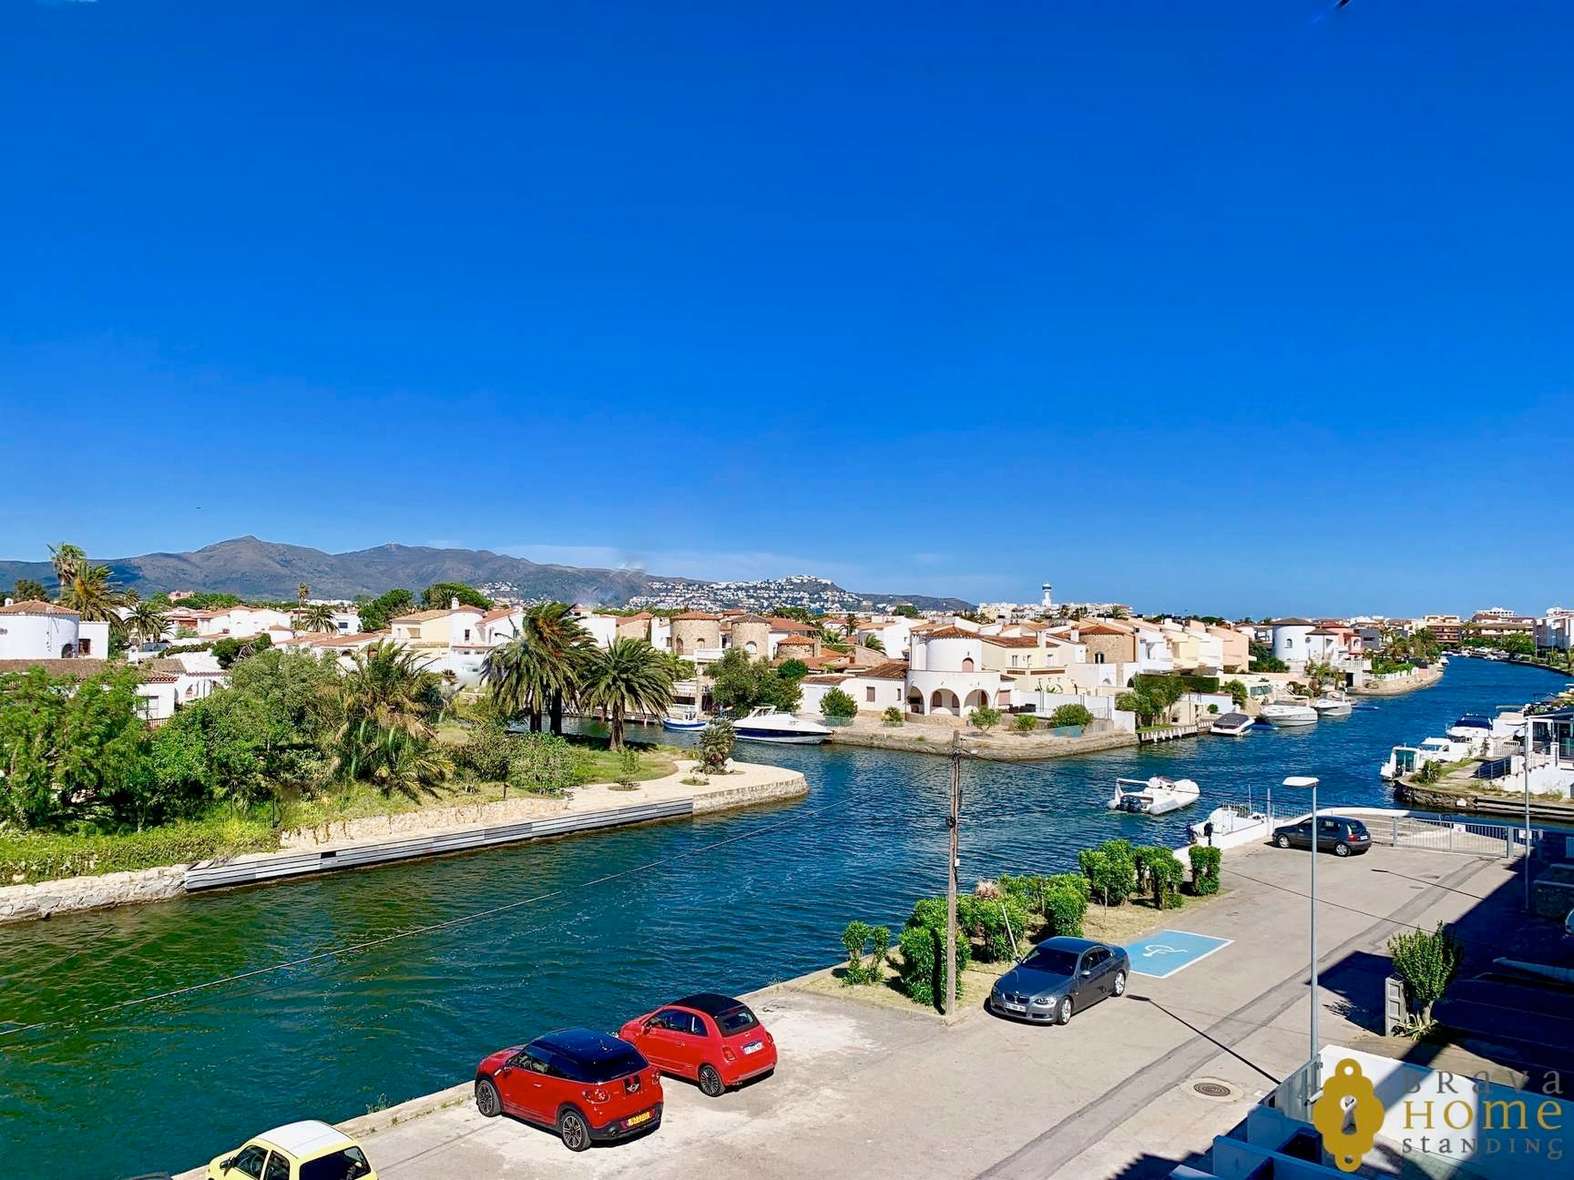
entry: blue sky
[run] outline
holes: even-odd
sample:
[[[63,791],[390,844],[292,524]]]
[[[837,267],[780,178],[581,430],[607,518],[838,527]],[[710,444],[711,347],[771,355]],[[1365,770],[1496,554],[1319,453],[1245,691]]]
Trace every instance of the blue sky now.
[[[243,533],[340,550],[399,540],[716,577],[819,571],[857,589],[1032,598],[1047,577],[1061,596],[1224,613],[1468,610],[1500,602],[1528,611],[1574,598],[1566,515],[1529,547],[1527,512],[1567,503],[1574,277],[1571,5],[1377,2],[1050,4],[195,4],[3,0],[0,15],[0,556],[38,558],[63,537],[103,556],[192,547]]]

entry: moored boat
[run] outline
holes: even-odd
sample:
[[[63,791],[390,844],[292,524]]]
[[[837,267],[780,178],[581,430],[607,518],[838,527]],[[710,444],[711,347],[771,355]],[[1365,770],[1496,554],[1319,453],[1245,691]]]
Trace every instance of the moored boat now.
[[[1310,702],[1310,706],[1315,710],[1319,717],[1334,717],[1349,716],[1353,710],[1352,702],[1348,698],[1332,696],[1322,696]]]
[[[1265,840],[1269,834],[1269,821],[1267,815],[1238,804],[1214,808],[1205,819],[1189,825],[1188,831],[1193,842],[1207,844],[1211,839],[1216,842],[1222,837],[1235,835],[1242,838],[1259,833]]]
[[[1230,712],[1216,718],[1210,723],[1209,732],[1226,736],[1241,736],[1247,734],[1255,724],[1254,719],[1245,713],[1235,712]]]
[[[677,706],[670,710],[662,719],[662,726],[664,730],[683,732],[701,731],[707,726],[708,720],[703,717],[698,709],[692,706]]]
[[[824,725],[786,713],[769,706],[759,706],[733,724],[737,739],[782,744],[821,744],[831,736],[831,730]]]
[[[1277,702],[1264,706],[1258,717],[1276,727],[1297,727],[1315,724],[1318,719],[1318,712],[1308,704],[1295,702]]]

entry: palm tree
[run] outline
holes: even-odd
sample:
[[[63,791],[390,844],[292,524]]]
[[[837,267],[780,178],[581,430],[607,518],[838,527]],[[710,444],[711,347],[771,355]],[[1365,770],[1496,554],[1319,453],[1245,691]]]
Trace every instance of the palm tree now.
[[[425,748],[433,736],[432,720],[442,706],[441,682],[417,653],[386,641],[351,655],[351,667],[339,685],[345,716],[338,735],[338,772],[347,779],[374,779],[394,762],[411,756],[406,747]]]
[[[580,697],[588,707],[604,709],[609,720],[612,750],[622,750],[625,716],[630,711],[655,716],[662,716],[672,704],[674,681],[672,664],[645,639],[619,638],[608,647],[593,649],[587,659]]]
[[[862,645],[871,650],[884,654],[886,650],[884,646],[883,639],[878,635],[871,634],[864,640]]]
[[[125,592],[114,587],[110,580],[109,567],[100,565],[92,566],[84,564],[76,565],[67,582],[63,583],[59,603],[77,612],[83,621],[107,621],[117,632],[122,626],[122,619],[117,609],[135,600]]]
[[[57,546],[50,546],[51,560],[62,594],[81,566],[85,564],[86,554],[79,546],[64,542]]]
[[[146,645],[158,641],[164,634],[168,626],[168,616],[152,601],[144,600],[136,603],[125,617],[125,624],[130,634],[138,643]]]
[[[531,732],[539,732],[541,728],[544,675],[540,665],[539,653],[523,631],[516,631],[514,637],[504,644],[488,652],[483,662],[481,675],[499,715],[509,719],[528,713]]]
[[[298,605],[302,608],[306,607],[310,591],[309,585],[304,581],[298,582],[297,593]]]
[[[543,712],[549,715],[551,733],[561,735],[565,703],[575,698],[592,640],[566,603],[550,602],[527,609],[515,637],[502,647],[489,653],[483,668],[483,678],[490,686],[499,709],[508,715],[529,714],[531,732],[541,731]]]
[[[335,633],[337,629],[334,608],[326,603],[318,603],[304,606],[295,614],[295,623],[299,629],[309,632]]]

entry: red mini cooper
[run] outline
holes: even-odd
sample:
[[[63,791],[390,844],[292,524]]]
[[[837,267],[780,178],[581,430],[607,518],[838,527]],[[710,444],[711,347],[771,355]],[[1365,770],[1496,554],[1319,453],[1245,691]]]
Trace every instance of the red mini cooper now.
[[[550,1033],[527,1044],[499,1050],[481,1061],[474,1081],[477,1110],[486,1118],[506,1113],[540,1126],[555,1128],[564,1145],[576,1152],[585,1150],[594,1141],[613,1140],[653,1129],[661,1124],[663,1093],[658,1072],[632,1044],[599,1032],[578,1028]]]
[[[771,1072],[778,1062],[775,1041],[747,1005],[734,998],[714,993],[701,993],[685,997],[623,1025],[619,1037],[633,1045],[663,1073],[696,1081],[704,1095],[718,1097],[728,1088]]]

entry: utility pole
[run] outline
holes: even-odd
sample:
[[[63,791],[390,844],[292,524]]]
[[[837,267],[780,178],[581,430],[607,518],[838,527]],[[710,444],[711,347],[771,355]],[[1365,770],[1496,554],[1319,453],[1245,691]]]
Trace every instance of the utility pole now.
[[[959,729],[954,731],[950,755],[950,780],[949,784],[947,922],[945,955],[946,983],[945,1014],[949,1016],[955,1013],[957,995],[956,966],[959,814],[961,801],[961,767],[963,753]]]
[[[1524,906],[1528,913],[1533,907],[1531,872],[1531,854],[1532,848],[1530,778],[1532,756],[1534,748],[1533,735],[1534,717],[1526,711],[1524,715],[1525,724],[1524,745],[1524,813],[1525,817],[1523,870],[1524,884]]]

